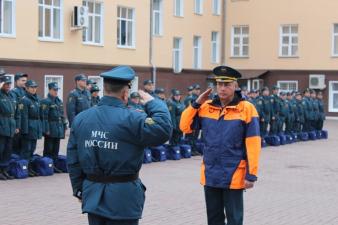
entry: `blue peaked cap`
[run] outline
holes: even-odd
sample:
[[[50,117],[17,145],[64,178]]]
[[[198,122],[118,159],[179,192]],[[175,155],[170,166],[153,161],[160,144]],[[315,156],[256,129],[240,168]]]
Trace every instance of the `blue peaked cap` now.
[[[105,79],[110,79],[112,80],[129,82],[133,80],[135,76],[135,72],[131,67],[127,66],[120,66],[116,67],[111,70],[102,73],[99,75]]]

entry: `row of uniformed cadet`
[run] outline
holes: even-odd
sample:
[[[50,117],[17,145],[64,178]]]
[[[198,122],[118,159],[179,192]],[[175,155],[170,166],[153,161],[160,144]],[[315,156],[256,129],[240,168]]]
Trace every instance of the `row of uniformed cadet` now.
[[[322,130],[325,117],[323,98],[322,92],[316,93],[314,90],[306,89],[302,93],[298,92],[292,92],[286,93],[282,91],[279,93],[279,87],[275,86],[272,88],[273,94],[271,95],[268,87],[264,87],[259,94],[259,91],[251,91],[247,97],[249,101],[253,103],[256,107],[260,117],[260,128],[262,136],[281,134],[288,134],[313,131],[318,130]]]

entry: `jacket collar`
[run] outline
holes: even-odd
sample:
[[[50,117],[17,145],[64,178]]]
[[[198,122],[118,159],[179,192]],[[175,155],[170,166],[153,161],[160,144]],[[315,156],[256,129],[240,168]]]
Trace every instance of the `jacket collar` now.
[[[81,93],[86,93],[87,89],[85,89],[81,90],[80,88],[76,87],[76,90]]]
[[[123,103],[122,100],[119,99],[115,97],[107,96],[103,96],[98,104],[99,106],[104,105],[110,106],[121,107],[125,108],[126,106],[127,105]]]
[[[33,95],[27,92],[26,91],[26,96],[34,101],[38,101],[39,100],[37,94],[35,94]]]

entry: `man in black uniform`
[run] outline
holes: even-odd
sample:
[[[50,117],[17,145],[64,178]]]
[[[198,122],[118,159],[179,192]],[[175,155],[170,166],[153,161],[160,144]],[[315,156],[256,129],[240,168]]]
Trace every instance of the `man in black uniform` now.
[[[141,103],[141,97],[139,93],[138,92],[134,92],[130,94],[130,98],[128,102],[128,107],[132,109],[134,109],[138,111],[144,112],[144,108],[142,104]]]
[[[270,130],[269,134],[272,135],[277,135],[278,133],[278,126],[280,122],[279,121],[280,111],[281,109],[280,104],[281,106],[281,101],[278,95],[279,89],[279,87],[277,86],[273,86],[272,90],[272,94],[270,99],[272,106],[272,111],[270,123]]]
[[[319,119],[317,121],[316,126],[316,130],[322,130],[323,128],[324,121],[325,119],[325,115],[323,99],[323,94],[320,90],[317,95],[317,98],[319,110]]]
[[[26,159],[29,163],[29,175],[34,176],[38,175],[32,170],[31,163],[32,157],[36,149],[37,140],[42,138],[42,118],[39,96],[36,94],[38,85],[34,80],[28,80],[26,83],[26,93],[20,102],[19,107],[22,108],[21,115],[21,119],[22,123],[21,124],[22,144],[22,148],[20,154],[21,158]]]
[[[69,123],[69,127],[71,127],[72,122],[77,114],[91,107],[91,99],[86,88],[87,86],[86,84],[87,78],[85,75],[81,74],[75,76],[76,88],[70,92],[69,97],[68,95],[67,110],[67,115]]]
[[[16,101],[8,94],[10,90],[12,81],[11,82],[11,77],[7,76],[1,76],[0,79],[0,120],[1,118],[0,127],[0,180],[14,179],[7,172],[9,164],[10,157],[12,152],[12,146],[13,138],[14,134],[19,132],[20,113],[18,113]]]
[[[25,85],[27,81],[28,77],[29,76],[25,73],[19,72],[20,73],[16,73],[14,77],[15,83],[15,88],[10,91],[10,93],[11,97],[15,100],[16,104],[20,104],[19,103],[25,95]],[[22,147],[22,140],[21,133],[16,133],[13,138],[13,152],[19,155]],[[17,105],[18,110],[22,110],[18,107]],[[21,127],[21,124],[18,124],[19,127]]]
[[[146,80],[143,82],[144,86],[144,91],[150,94],[151,96],[156,97],[156,95],[154,91],[154,84],[152,80],[148,79],[149,80]]]
[[[90,90],[91,96],[91,106],[95,106],[99,103],[100,99],[99,92],[100,92],[100,88],[95,84],[93,84]]]
[[[155,89],[155,94],[157,97],[158,98],[162,100],[162,101],[166,101],[165,90],[165,89],[160,87]]]
[[[67,128],[67,124],[66,120],[64,116],[63,102],[58,96],[58,92],[59,88],[56,82],[48,83],[49,92],[48,96],[41,101],[42,118],[44,141],[44,147],[43,156],[46,156],[54,160],[54,166],[58,157],[60,145],[60,140],[65,137],[65,131]],[[55,173],[61,173],[62,171],[55,167],[54,168]]]
[[[181,94],[179,90],[175,89],[173,89],[172,92],[172,96],[167,102],[167,103],[171,117],[172,122],[173,126],[173,134],[169,142],[170,144],[174,146],[178,145],[183,134],[182,133],[179,127],[181,115],[185,108],[184,104],[181,101]]]
[[[186,108],[187,107],[190,105],[190,101],[192,96],[193,86],[190,86],[187,88],[188,92],[188,93],[184,100],[184,104]]]

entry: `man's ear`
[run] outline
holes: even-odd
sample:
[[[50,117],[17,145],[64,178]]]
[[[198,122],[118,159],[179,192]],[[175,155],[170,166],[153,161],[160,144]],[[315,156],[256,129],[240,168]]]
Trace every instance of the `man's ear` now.
[[[122,94],[121,98],[122,96],[123,101],[128,102],[129,92],[129,90],[126,86],[122,91],[121,95]]]

